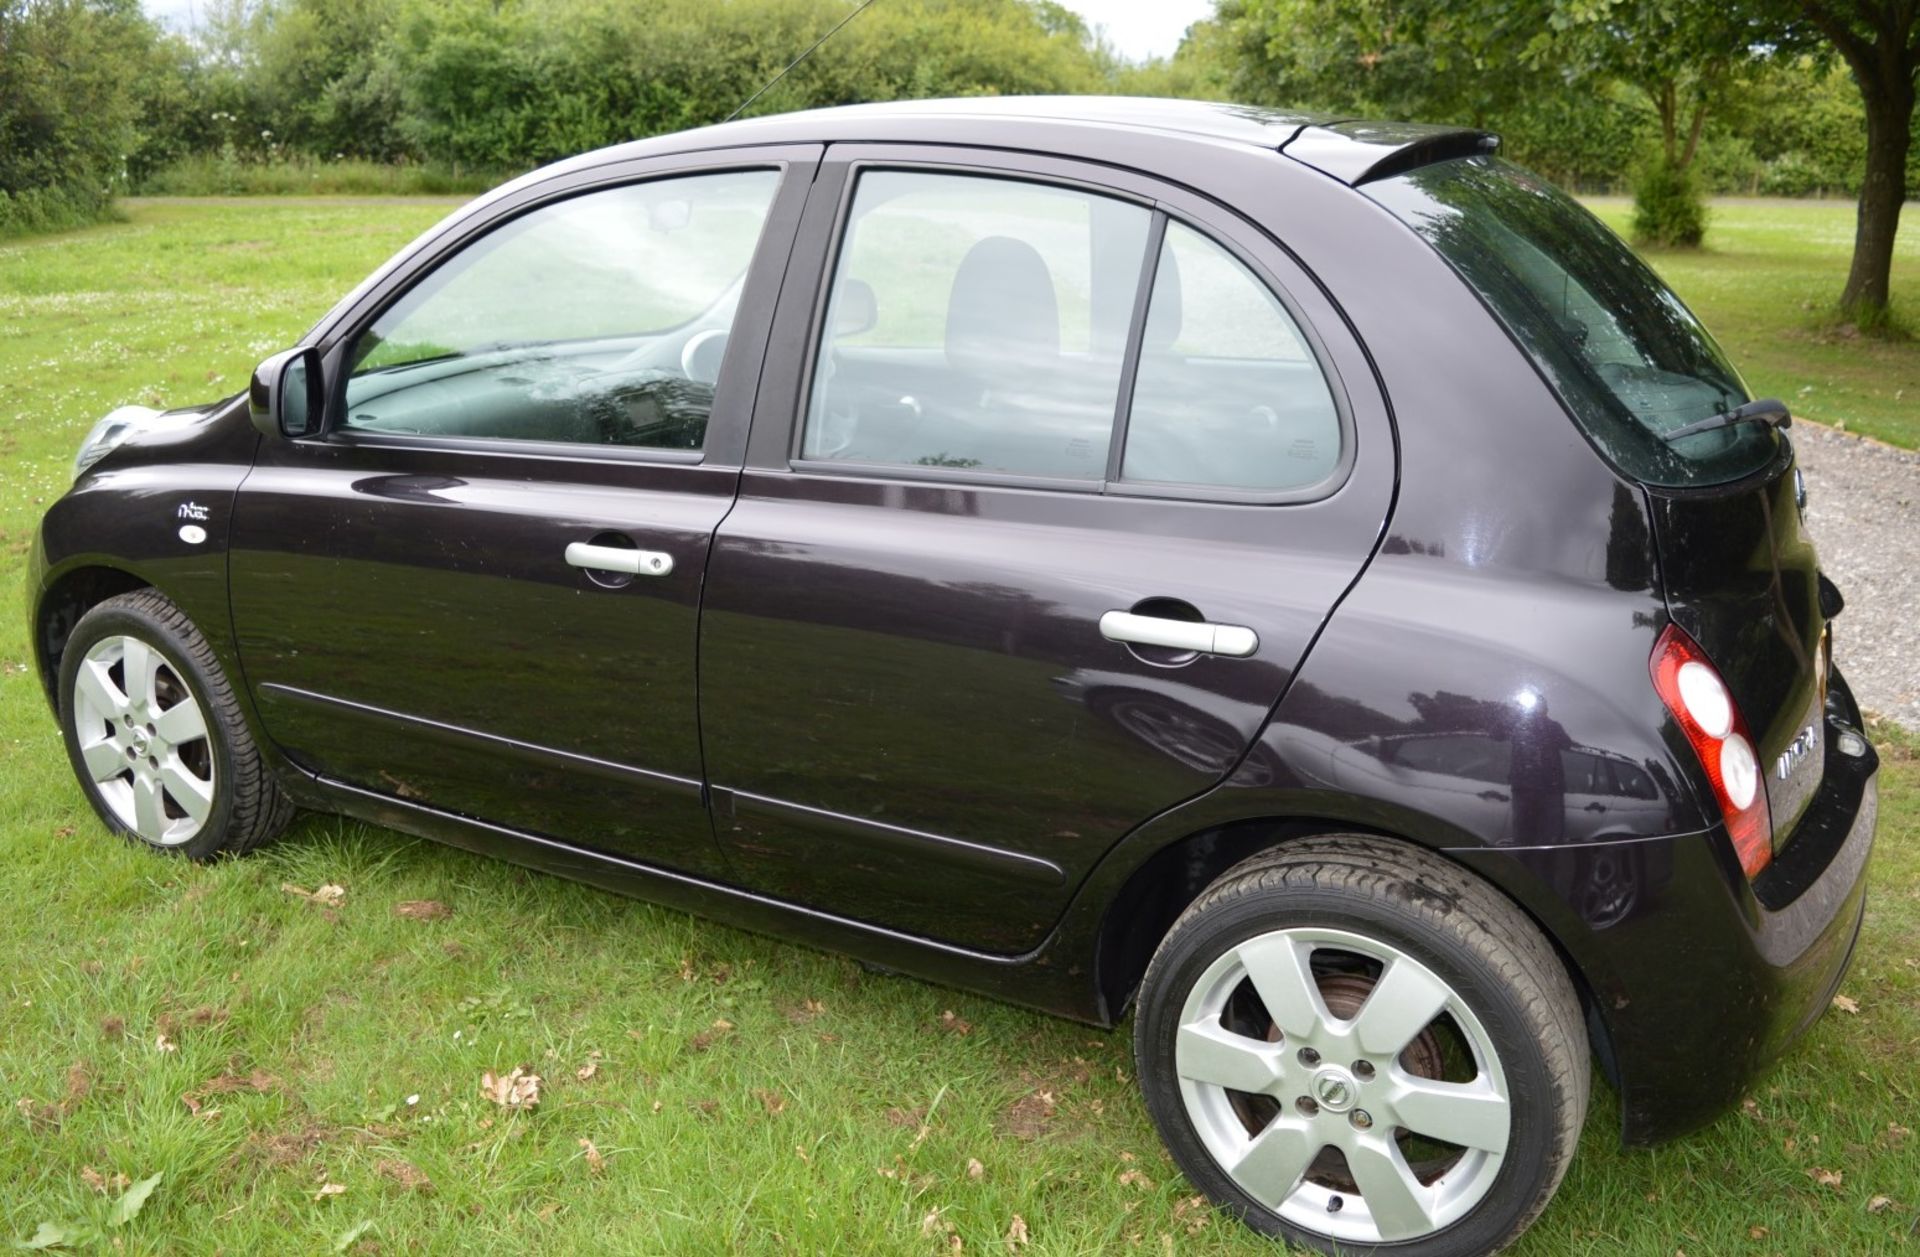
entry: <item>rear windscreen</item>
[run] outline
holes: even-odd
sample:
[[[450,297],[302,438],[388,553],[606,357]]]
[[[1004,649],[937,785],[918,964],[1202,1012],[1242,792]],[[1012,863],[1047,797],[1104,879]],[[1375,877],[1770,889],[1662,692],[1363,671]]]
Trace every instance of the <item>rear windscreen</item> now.
[[[1527,351],[1596,446],[1626,475],[1655,486],[1686,486],[1726,482],[1754,472],[1772,459],[1779,437],[1767,424],[1747,423],[1668,441],[1665,435],[1751,400],[1737,373],[1700,322],[1625,243],[1578,203],[1534,175],[1496,158],[1477,156],[1430,165],[1368,187],[1368,193],[1432,244],[1468,282]]]

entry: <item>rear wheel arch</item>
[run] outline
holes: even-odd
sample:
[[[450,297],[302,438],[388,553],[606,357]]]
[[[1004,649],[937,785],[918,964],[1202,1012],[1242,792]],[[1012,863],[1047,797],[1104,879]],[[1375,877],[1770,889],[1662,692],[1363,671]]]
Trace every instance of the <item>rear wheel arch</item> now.
[[[1155,951],[1180,915],[1216,880],[1244,860],[1307,838],[1330,834],[1362,834],[1391,841],[1449,861],[1511,903],[1532,922],[1552,948],[1580,1001],[1590,1044],[1603,1076],[1617,1088],[1620,1073],[1605,1012],[1587,975],[1552,924],[1507,886],[1443,851],[1386,831],[1328,818],[1276,817],[1241,821],[1202,830],[1162,846],[1133,869],[1103,912],[1097,935],[1093,972],[1101,1005],[1115,1022],[1124,1017]]]

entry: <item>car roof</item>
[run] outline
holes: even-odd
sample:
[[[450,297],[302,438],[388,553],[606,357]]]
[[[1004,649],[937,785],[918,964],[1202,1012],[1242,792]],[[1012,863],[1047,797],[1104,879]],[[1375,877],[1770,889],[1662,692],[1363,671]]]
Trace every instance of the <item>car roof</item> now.
[[[1017,128],[1030,128],[1030,140],[1064,124],[1096,129],[1181,134],[1280,152],[1352,186],[1433,161],[1494,150],[1498,138],[1472,128],[1372,120],[1212,101],[1122,96],[984,96],[847,105],[755,117],[613,147],[575,160],[585,165],[657,152],[664,141],[676,149],[728,147],[761,143],[895,141],[910,137],[915,123],[946,124],[943,137],[951,137],[951,126],[979,123],[979,141],[1023,148]]]

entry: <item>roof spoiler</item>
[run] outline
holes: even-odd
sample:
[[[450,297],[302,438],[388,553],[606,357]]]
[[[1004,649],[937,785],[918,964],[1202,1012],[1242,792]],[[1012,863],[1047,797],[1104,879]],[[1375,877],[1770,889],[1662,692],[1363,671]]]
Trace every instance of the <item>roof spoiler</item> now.
[[[1351,120],[1303,127],[1279,151],[1352,187],[1396,175],[1422,166],[1462,157],[1494,153],[1500,144],[1498,135],[1476,129],[1435,125]]]

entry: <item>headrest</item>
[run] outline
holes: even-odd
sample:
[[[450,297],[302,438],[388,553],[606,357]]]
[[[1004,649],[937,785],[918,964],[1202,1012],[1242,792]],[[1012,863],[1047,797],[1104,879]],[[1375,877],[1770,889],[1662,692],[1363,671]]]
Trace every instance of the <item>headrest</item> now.
[[[832,337],[836,339],[858,335],[872,329],[877,321],[877,300],[872,286],[863,280],[850,278],[843,281],[833,300]]]
[[[1007,236],[987,236],[970,247],[956,273],[949,299],[946,329],[946,355],[950,366],[979,378],[995,378],[1010,368],[1047,370],[1057,363],[1060,350],[1060,327],[1055,289],[1045,260],[1029,243]]]

